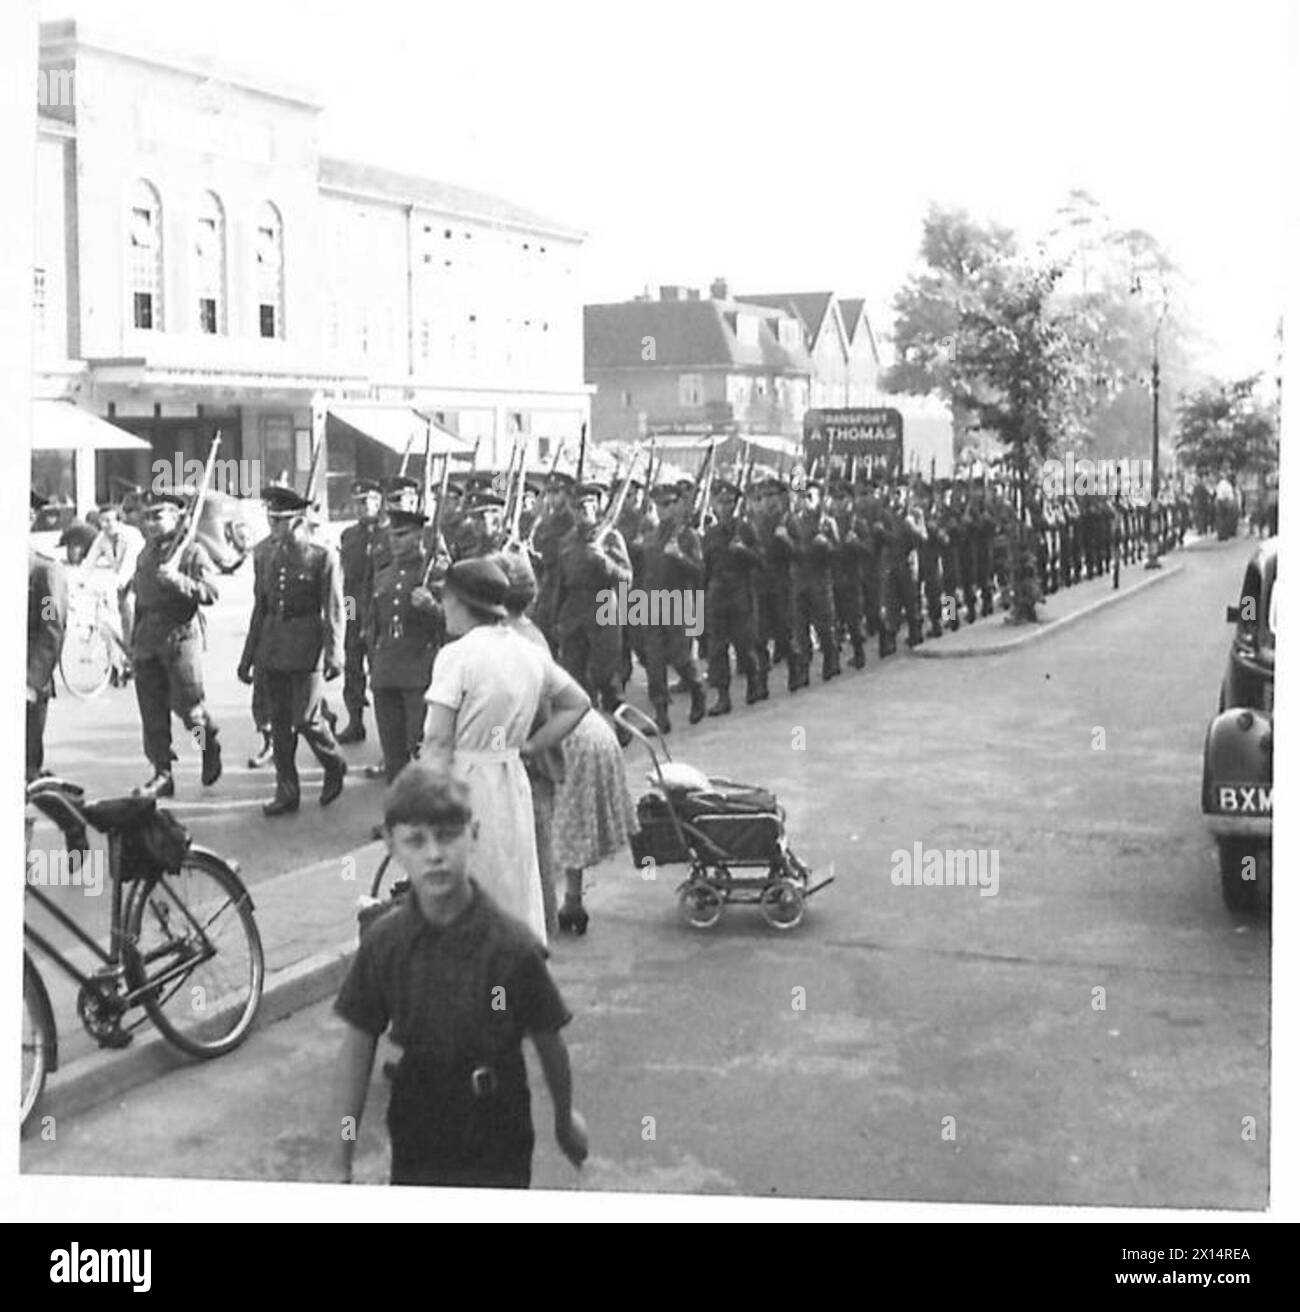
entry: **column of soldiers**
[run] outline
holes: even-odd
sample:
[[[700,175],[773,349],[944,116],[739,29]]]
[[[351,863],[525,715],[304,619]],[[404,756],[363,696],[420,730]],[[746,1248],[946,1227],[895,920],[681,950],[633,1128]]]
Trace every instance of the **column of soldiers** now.
[[[648,694],[660,731],[671,731],[669,669],[689,696],[689,722],[732,713],[732,673],[743,679],[746,705],[765,700],[773,668],[784,662],[791,694],[809,686],[817,655],[823,683],[841,675],[843,648],[859,670],[873,638],[883,659],[895,653],[900,631],[912,648],[1008,606],[1015,571],[1026,568],[1043,595],[1141,560],[1152,532],[1162,552],[1179,545],[1193,524],[1191,500],[1171,488],[1150,508],[1123,496],[1029,496],[1018,527],[1013,494],[1003,481],[846,479],[801,482],[712,480],[708,507],[693,480],[629,490],[616,523],[610,510],[615,488],[555,472],[543,484],[527,479],[516,549],[527,549],[539,582],[532,616],[562,663],[607,713],[621,704],[635,657],[645,668]],[[391,779],[417,751],[423,735],[425,690],[444,631],[437,591],[451,562],[501,550],[508,532],[498,478],[485,474],[450,482],[435,530],[415,479],[358,480],[353,489],[356,519],[335,551],[316,539],[308,500],[286,487],[269,487],[264,497],[272,533],[253,552],[254,602],[237,676],[252,687],[252,713],[263,743],[248,765],[275,764],[275,792],[262,810],[275,817],[300,808],[297,744],[303,738],[323,769],[322,806],[340,796],[348,768],[338,744],[363,742],[370,693],[383,762],[366,773]],[[144,750],[154,774],[137,792],[173,796],[171,719],[173,714],[198,743],[205,786],[221,776],[220,736],[203,700],[203,610],[216,599],[215,569],[199,543],[180,546],[183,492],[153,492],[144,520],[148,541],[135,571],[134,659]],[[625,624],[607,603],[624,586],[666,596],[703,597],[702,628],[685,609],[650,611],[647,623]],[[43,712],[52,684],[46,660],[29,679],[29,774],[39,770]],[[324,686],[342,675],[348,724],[336,738]],[[53,588],[38,559],[28,571],[42,603]],[[36,650],[42,622],[29,618],[29,648]]]

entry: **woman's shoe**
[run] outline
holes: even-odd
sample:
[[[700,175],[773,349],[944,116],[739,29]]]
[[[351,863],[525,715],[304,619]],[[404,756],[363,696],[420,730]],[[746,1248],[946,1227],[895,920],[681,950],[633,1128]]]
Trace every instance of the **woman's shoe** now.
[[[560,930],[580,936],[585,934],[589,921],[588,913],[581,904],[567,903],[560,907],[557,913],[557,922]]]

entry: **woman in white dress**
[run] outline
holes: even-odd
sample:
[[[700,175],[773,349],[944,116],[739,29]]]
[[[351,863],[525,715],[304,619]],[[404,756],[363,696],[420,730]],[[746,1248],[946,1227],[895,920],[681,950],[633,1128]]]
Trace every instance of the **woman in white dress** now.
[[[547,940],[530,787],[522,756],[543,752],[559,743],[583,717],[591,703],[578,684],[543,651],[505,625],[508,580],[499,566],[486,558],[474,558],[455,564],[446,575],[442,597],[450,642],[437,653],[428,692],[429,714],[421,760],[457,769],[469,784],[479,825],[471,862],[471,875],[502,909],[525,923],[544,944]],[[532,727],[544,698],[552,712],[535,733]]]

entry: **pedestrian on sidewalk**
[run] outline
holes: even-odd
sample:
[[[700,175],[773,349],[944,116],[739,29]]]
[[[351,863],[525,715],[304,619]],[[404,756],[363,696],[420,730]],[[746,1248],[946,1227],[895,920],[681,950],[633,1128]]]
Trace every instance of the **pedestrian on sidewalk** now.
[[[426,699],[429,709],[421,757],[431,764],[457,768],[469,782],[475,811],[483,823],[471,852],[471,874],[504,910],[524,922],[544,945],[546,929],[530,790],[524,760],[558,744],[590,708],[590,700],[575,680],[541,649],[505,625],[509,579],[494,560],[480,557],[457,562],[446,574],[442,596],[448,642],[436,655]],[[553,712],[539,730],[533,729],[542,700],[549,699]]]
[[[572,1105],[570,1059],[560,1031],[572,1018],[545,965],[545,949],[522,923],[505,913],[469,873],[478,825],[468,784],[420,762],[404,769],[385,796],[384,823],[388,851],[410,883],[410,892],[368,929],[334,1006],[346,1027],[337,1069],[335,1170],[338,1180],[350,1183],[357,1130],[363,1115],[378,1037],[387,1030],[403,1054],[394,1074],[387,1116],[393,1184],[490,1188],[528,1188],[535,1140],[522,1042],[528,1036],[536,1050],[553,1106],[556,1142],[566,1157],[579,1168],[588,1153],[586,1126]]]

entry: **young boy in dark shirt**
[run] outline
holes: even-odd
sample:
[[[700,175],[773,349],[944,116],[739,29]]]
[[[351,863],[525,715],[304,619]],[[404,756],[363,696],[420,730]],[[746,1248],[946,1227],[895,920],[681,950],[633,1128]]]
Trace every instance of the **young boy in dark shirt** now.
[[[338,1179],[350,1181],[356,1136],[364,1107],[378,1038],[386,1028],[404,1053],[393,1078],[388,1116],[394,1184],[528,1188],[534,1139],[522,1041],[527,1034],[537,1051],[554,1108],[556,1143],[576,1167],[587,1157],[586,1125],[571,1105],[570,1065],[560,1030],[571,1018],[545,966],[545,950],[525,925],[502,912],[468,875],[468,860],[475,827],[467,785],[446,772],[412,762],[397,776],[384,799],[384,831],[390,854],[410,882],[410,892],[368,928],[334,1007],[347,1026],[338,1067]]]

